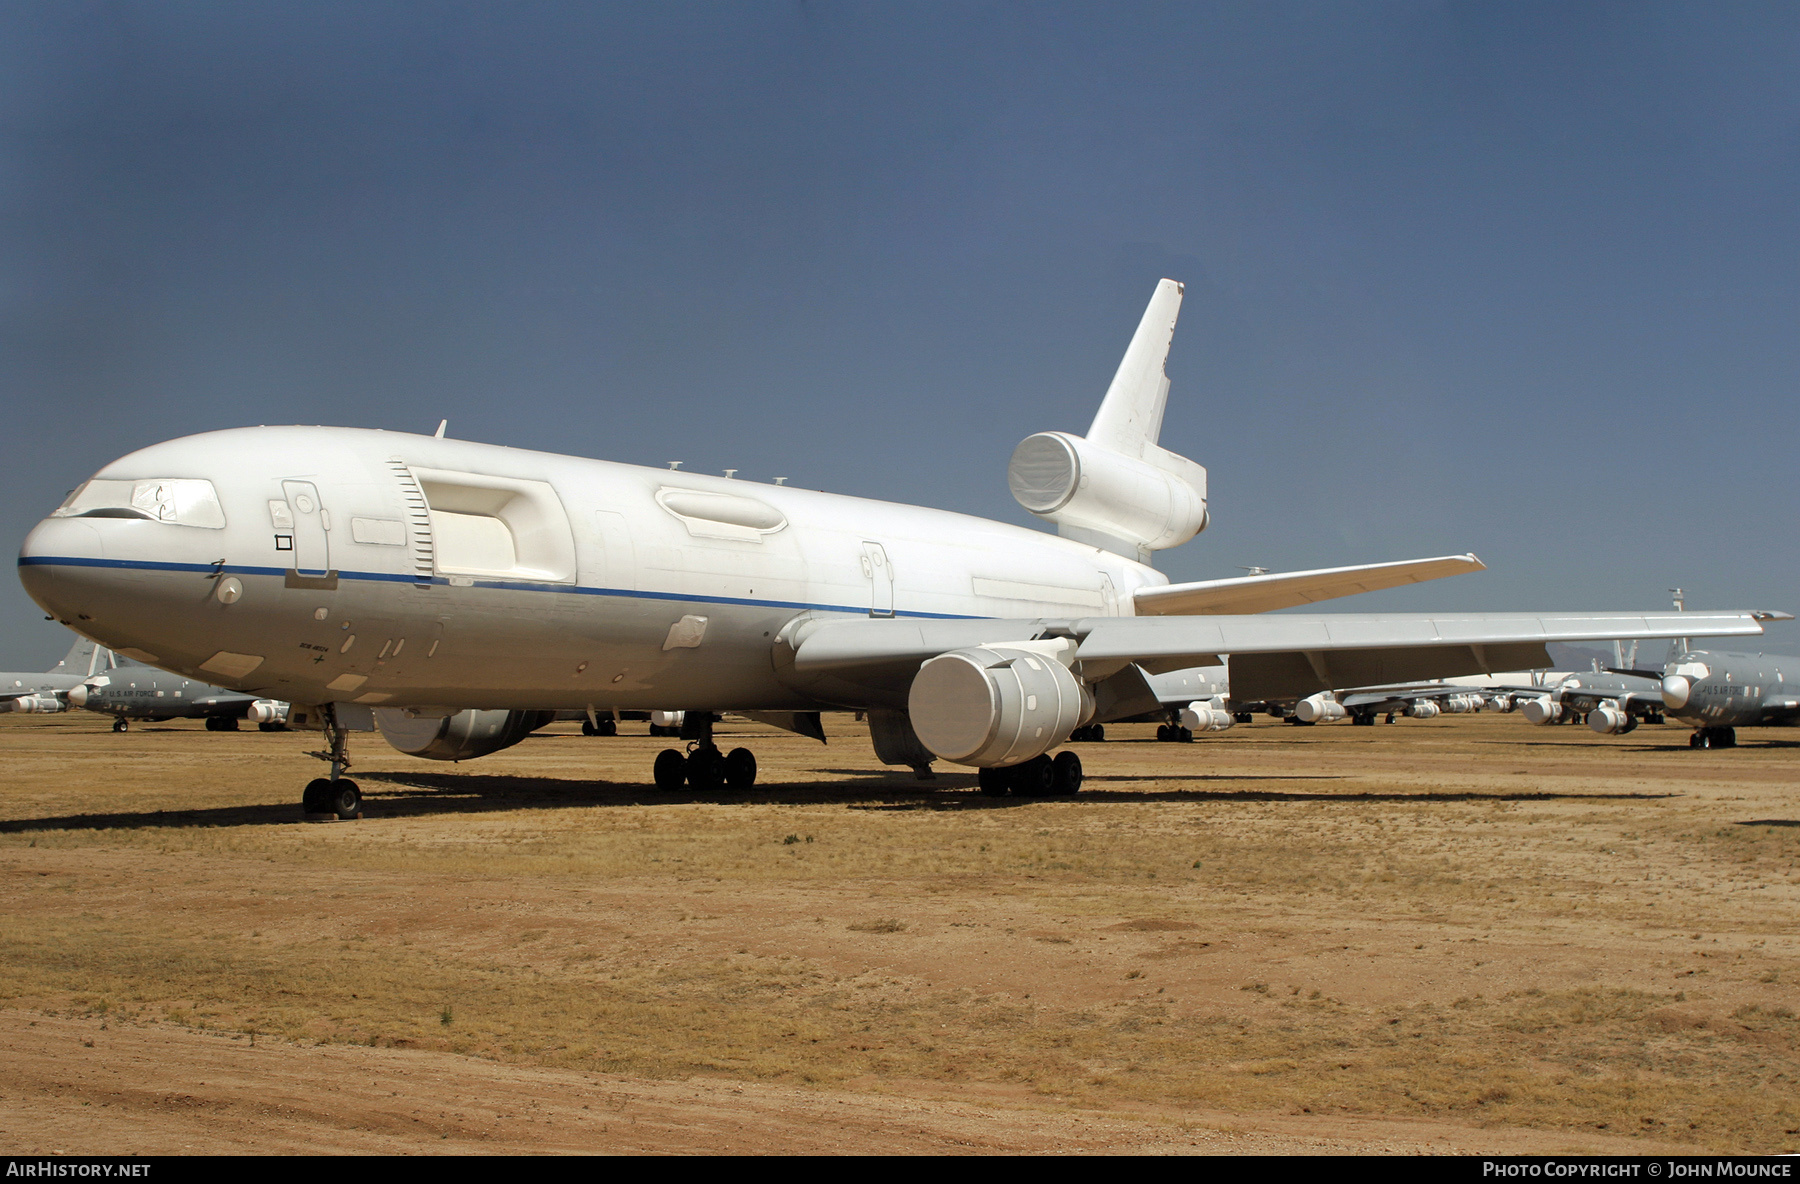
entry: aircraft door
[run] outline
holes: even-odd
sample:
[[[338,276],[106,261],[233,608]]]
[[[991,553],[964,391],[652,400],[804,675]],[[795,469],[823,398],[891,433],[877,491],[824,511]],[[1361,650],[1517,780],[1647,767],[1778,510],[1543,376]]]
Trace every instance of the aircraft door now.
[[[894,598],[894,579],[891,565],[882,545],[876,542],[865,541],[863,545],[862,566],[871,586],[870,617],[895,617]]]
[[[325,577],[329,571],[329,518],[321,503],[315,486],[309,482],[289,480],[282,483],[284,494],[292,513],[292,565],[296,575],[316,578]]]

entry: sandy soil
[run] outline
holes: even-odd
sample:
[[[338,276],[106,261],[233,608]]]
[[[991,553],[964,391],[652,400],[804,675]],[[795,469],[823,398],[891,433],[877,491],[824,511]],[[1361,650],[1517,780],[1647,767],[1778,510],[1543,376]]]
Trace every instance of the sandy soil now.
[[[1075,801],[994,802],[958,773],[925,785],[877,766],[849,716],[830,720],[830,748],[747,724],[720,739],[754,746],[764,770],[756,792],[707,800],[645,787],[656,739],[584,739],[565,726],[467,766],[415,762],[364,740],[356,771],[369,801],[361,823],[307,824],[294,804],[316,735],[214,734],[177,722],[112,736],[103,718],[0,716],[0,879],[9,931],[0,935],[0,1145],[17,1152],[1359,1152],[1774,1151],[1800,1146],[1800,1022],[1794,1018],[1800,746],[1749,731],[1737,751],[1693,752],[1679,728],[1646,728],[1622,740],[1491,716],[1300,730],[1264,722],[1182,746],[1151,743],[1147,728],[1109,728],[1109,743],[1079,746],[1091,780]]]

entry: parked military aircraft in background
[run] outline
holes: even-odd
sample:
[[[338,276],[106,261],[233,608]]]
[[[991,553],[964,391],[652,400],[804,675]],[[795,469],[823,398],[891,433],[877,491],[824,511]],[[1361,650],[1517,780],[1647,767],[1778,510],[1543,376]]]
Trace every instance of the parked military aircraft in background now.
[[[26,713],[56,713],[69,709],[69,694],[86,680],[113,668],[118,661],[110,651],[86,638],[77,637],[65,657],[48,671],[41,673],[0,673],[0,709]]]
[[[986,793],[1068,793],[1080,788],[1081,760],[1071,751],[1050,755],[1078,727],[1159,709],[1146,675],[1226,663],[1234,696],[1257,701],[1305,698],[1329,689],[1549,666],[1546,642],[1672,635],[1668,613],[1265,614],[1262,610],[1475,567],[1473,558],[1172,585],[1148,563],[1154,553],[1190,541],[1208,524],[1206,469],[1158,445],[1168,390],[1164,367],[1183,288],[1161,281],[1086,435],[1040,431],[1014,449],[1007,476],[1014,498],[1061,536],[952,513],[800,489],[406,434],[348,428],[264,427],[213,432],[148,447],[108,464],[31,532],[19,556],[21,582],[48,613],[133,659],[292,704],[295,724],[325,729],[331,772],[303,792],[307,810],[355,817],[361,792],[344,774],[349,731],[378,729],[402,751],[461,760],[516,743],[546,711],[682,710],[691,746],[656,758],[657,786],[750,786],[757,764],[747,748],[721,754],[705,722],[731,710],[811,735],[820,710],[864,711],[883,761],[926,769],[939,759],[977,768]],[[1704,636],[1756,636],[1773,613],[1687,613],[1683,621]]]
[[[142,665],[120,665],[86,679],[66,693],[70,705],[114,717],[114,732],[127,731],[131,720],[162,721],[175,718],[204,718],[207,730],[236,731],[244,719],[257,724],[262,731],[287,730],[288,703],[238,692]]]
[[[1736,728],[1800,725],[1800,657],[1685,649],[1671,659],[1661,683],[1662,699],[1667,714],[1696,728],[1689,745],[1696,748],[1733,747],[1736,743]],[[1787,674],[1796,674],[1796,682],[1787,682]]]

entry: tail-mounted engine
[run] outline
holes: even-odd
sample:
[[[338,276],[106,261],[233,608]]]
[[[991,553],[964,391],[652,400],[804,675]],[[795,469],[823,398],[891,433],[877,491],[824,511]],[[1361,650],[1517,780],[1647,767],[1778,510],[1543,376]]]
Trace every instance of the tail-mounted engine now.
[[[930,752],[945,760],[976,767],[1012,766],[1042,754],[1061,743],[1094,713],[1093,693],[1060,660],[1045,651],[996,646],[953,650],[925,662],[912,681],[907,709],[915,734]]]
[[[1144,446],[1151,459],[1128,456],[1076,435],[1047,431],[1028,437],[1016,447],[1008,467],[1008,485],[1019,504],[1036,516],[1057,524],[1061,534],[1139,559],[1146,552],[1176,547],[1195,537],[1207,525],[1206,472],[1202,466],[1152,444]]]
[[[459,761],[486,755],[517,744],[533,731],[552,722],[555,712],[544,711],[464,710],[445,717],[414,717],[399,709],[376,709],[374,713],[377,728],[390,745],[402,752],[425,759]]]

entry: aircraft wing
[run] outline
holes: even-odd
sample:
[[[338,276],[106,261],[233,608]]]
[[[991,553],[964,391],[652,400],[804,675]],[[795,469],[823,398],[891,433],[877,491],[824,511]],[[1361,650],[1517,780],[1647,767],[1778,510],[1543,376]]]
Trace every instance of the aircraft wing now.
[[[1075,641],[1074,667],[1089,683],[1098,683],[1134,664],[1150,675],[1195,666],[1228,664],[1232,697],[1242,702],[1303,697],[1334,688],[1372,686],[1548,666],[1547,642],[1685,636],[1752,636],[1761,634],[1764,620],[1789,619],[1788,614],[1750,611],[1533,614],[1530,613],[1258,615],[1053,619],[810,619],[781,639],[775,664],[802,682],[820,681],[902,698],[920,664],[942,652],[968,646],[1058,638]]]
[[[1215,580],[1139,588],[1133,598],[1138,616],[1254,614],[1486,569],[1474,554],[1295,572],[1262,574]]]

